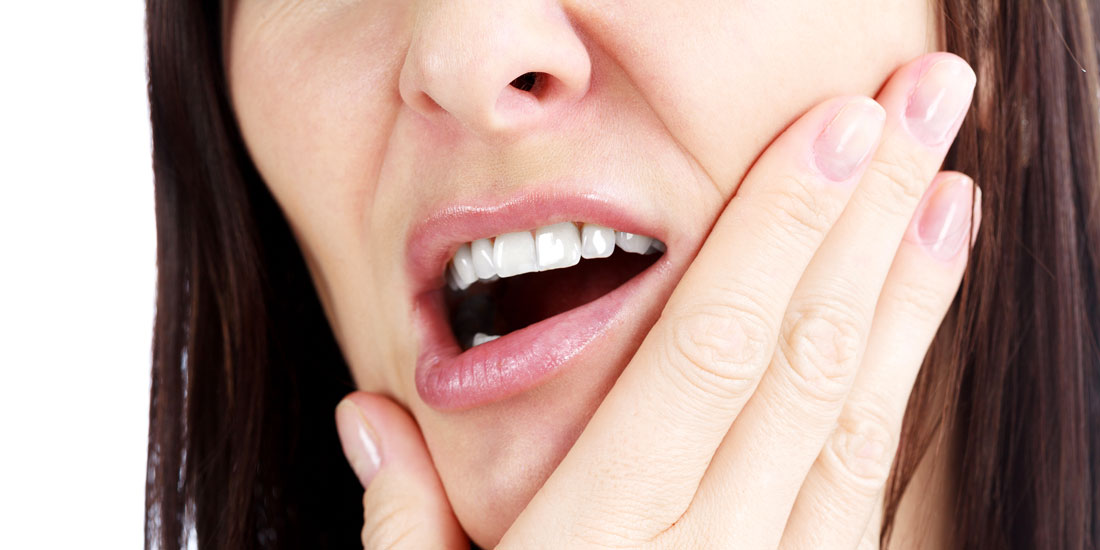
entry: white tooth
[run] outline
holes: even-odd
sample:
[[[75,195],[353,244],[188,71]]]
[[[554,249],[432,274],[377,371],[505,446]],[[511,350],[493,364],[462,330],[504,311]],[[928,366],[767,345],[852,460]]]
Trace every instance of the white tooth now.
[[[497,335],[488,335],[483,333],[477,332],[473,337],[472,345],[475,347],[488,342],[498,339],[501,336]]]
[[[455,278],[456,282],[461,289],[465,289],[478,280],[477,276],[474,269],[470,246],[469,244],[464,244],[457,251],[453,259],[453,265]]]
[[[477,277],[481,279],[490,279],[498,273],[493,263],[493,246],[489,239],[479,239],[471,242],[471,251],[473,262],[473,266]]]
[[[582,235],[581,256],[586,259],[597,258],[603,258],[611,256],[614,250],[616,239],[614,230],[594,224],[584,224],[582,231]]]
[[[535,232],[535,245],[538,268],[541,271],[553,269],[570,267],[579,263],[581,256],[580,250],[581,246],[579,233],[575,225],[571,221],[538,228]]]
[[[470,286],[471,282],[466,281],[458,274],[457,269],[454,263],[450,263],[448,270],[448,284],[452,290],[465,290]]]
[[[534,239],[529,231],[523,231],[500,235],[495,238],[493,250],[493,263],[496,267],[500,278],[536,271],[537,267]]]
[[[650,249],[647,253],[664,253],[667,249],[663,242],[662,242],[654,238],[651,244]]]
[[[649,237],[620,231],[616,236],[616,242],[620,248],[627,252],[643,254],[648,250],[653,239]]]
[[[453,268],[453,264],[449,264],[446,270],[445,276],[445,280],[448,286],[452,290],[459,290],[459,287],[456,281]]]

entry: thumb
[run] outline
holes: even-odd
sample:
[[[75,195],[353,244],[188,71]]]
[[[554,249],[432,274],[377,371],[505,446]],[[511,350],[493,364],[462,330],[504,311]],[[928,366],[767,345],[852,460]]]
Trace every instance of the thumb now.
[[[382,548],[398,550],[432,548],[451,550],[469,548],[469,543],[453,513],[417,425],[407,412],[387,398],[363,392],[354,392],[341,401],[336,409],[337,427],[344,453],[364,488],[364,526],[362,532],[362,542],[366,549]]]

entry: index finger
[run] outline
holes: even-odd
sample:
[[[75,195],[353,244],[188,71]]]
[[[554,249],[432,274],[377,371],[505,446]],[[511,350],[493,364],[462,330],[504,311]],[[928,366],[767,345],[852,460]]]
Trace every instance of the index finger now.
[[[710,459],[770,361],[783,312],[804,270],[845,206],[881,136],[886,113],[870,98],[852,97],[830,100],[811,110],[787,130],[762,155],[720,217],[702,249],[669,300],[662,315],[573,448],[508,533],[530,527],[546,533],[546,525],[525,526],[525,518],[558,517],[564,524],[554,532],[569,533],[572,526],[597,520],[583,515],[592,510],[600,510],[598,532],[646,541],[672,524],[688,506]],[[579,517],[561,518],[562,509]]]

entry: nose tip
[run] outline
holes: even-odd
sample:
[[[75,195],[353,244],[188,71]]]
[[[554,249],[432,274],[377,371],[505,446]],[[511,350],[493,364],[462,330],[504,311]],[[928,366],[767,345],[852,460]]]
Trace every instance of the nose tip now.
[[[588,91],[591,63],[587,50],[561,10],[549,13],[540,1],[483,2],[485,10],[474,10],[466,3],[451,0],[435,4],[434,9],[422,12],[400,75],[399,90],[404,102],[426,118],[440,123],[449,116],[482,139],[499,138],[533,126],[573,104]]]

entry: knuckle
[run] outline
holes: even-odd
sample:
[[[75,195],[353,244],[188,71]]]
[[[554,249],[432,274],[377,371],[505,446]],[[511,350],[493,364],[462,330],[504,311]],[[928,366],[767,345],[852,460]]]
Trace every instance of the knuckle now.
[[[666,348],[666,364],[684,380],[705,394],[725,398],[745,397],[752,390],[765,364],[770,330],[761,306],[750,299],[734,301],[718,299],[706,301],[669,320],[672,326],[669,342]]]
[[[958,289],[953,287],[948,294],[944,288],[936,288],[926,282],[914,280],[898,285],[890,291],[890,297],[891,307],[905,317],[922,321],[933,321],[941,318],[947,303]]]
[[[907,218],[911,216],[929,183],[923,175],[924,171],[919,160],[913,155],[895,154],[873,160],[868,169],[871,185],[866,186],[868,202],[888,214]]]
[[[769,206],[766,210],[773,219],[762,226],[774,231],[780,231],[785,238],[795,238],[808,243],[814,243],[823,239],[832,226],[838,214],[838,207],[826,195],[812,188],[810,183],[794,176],[787,176],[783,181],[766,191]]]
[[[361,533],[361,541],[365,549],[382,548],[397,548],[413,537],[416,530],[416,525],[400,522],[395,519],[408,512],[399,506],[395,506],[383,511],[385,515],[375,519],[368,517]]]
[[[421,526],[414,519],[424,516],[415,504],[407,499],[393,498],[370,498],[366,494],[363,499],[364,513],[364,525],[360,535],[364,549],[409,547],[409,541],[414,540]]]
[[[823,300],[805,300],[785,318],[779,342],[779,357],[797,389],[813,398],[825,403],[836,403],[843,399],[858,367],[864,341],[859,314],[854,313],[854,308],[834,299],[827,302]]]
[[[863,496],[873,496],[880,490],[887,480],[893,460],[895,447],[892,417],[884,403],[852,402],[846,408],[823,454],[827,463],[827,471],[836,485],[853,490]]]

